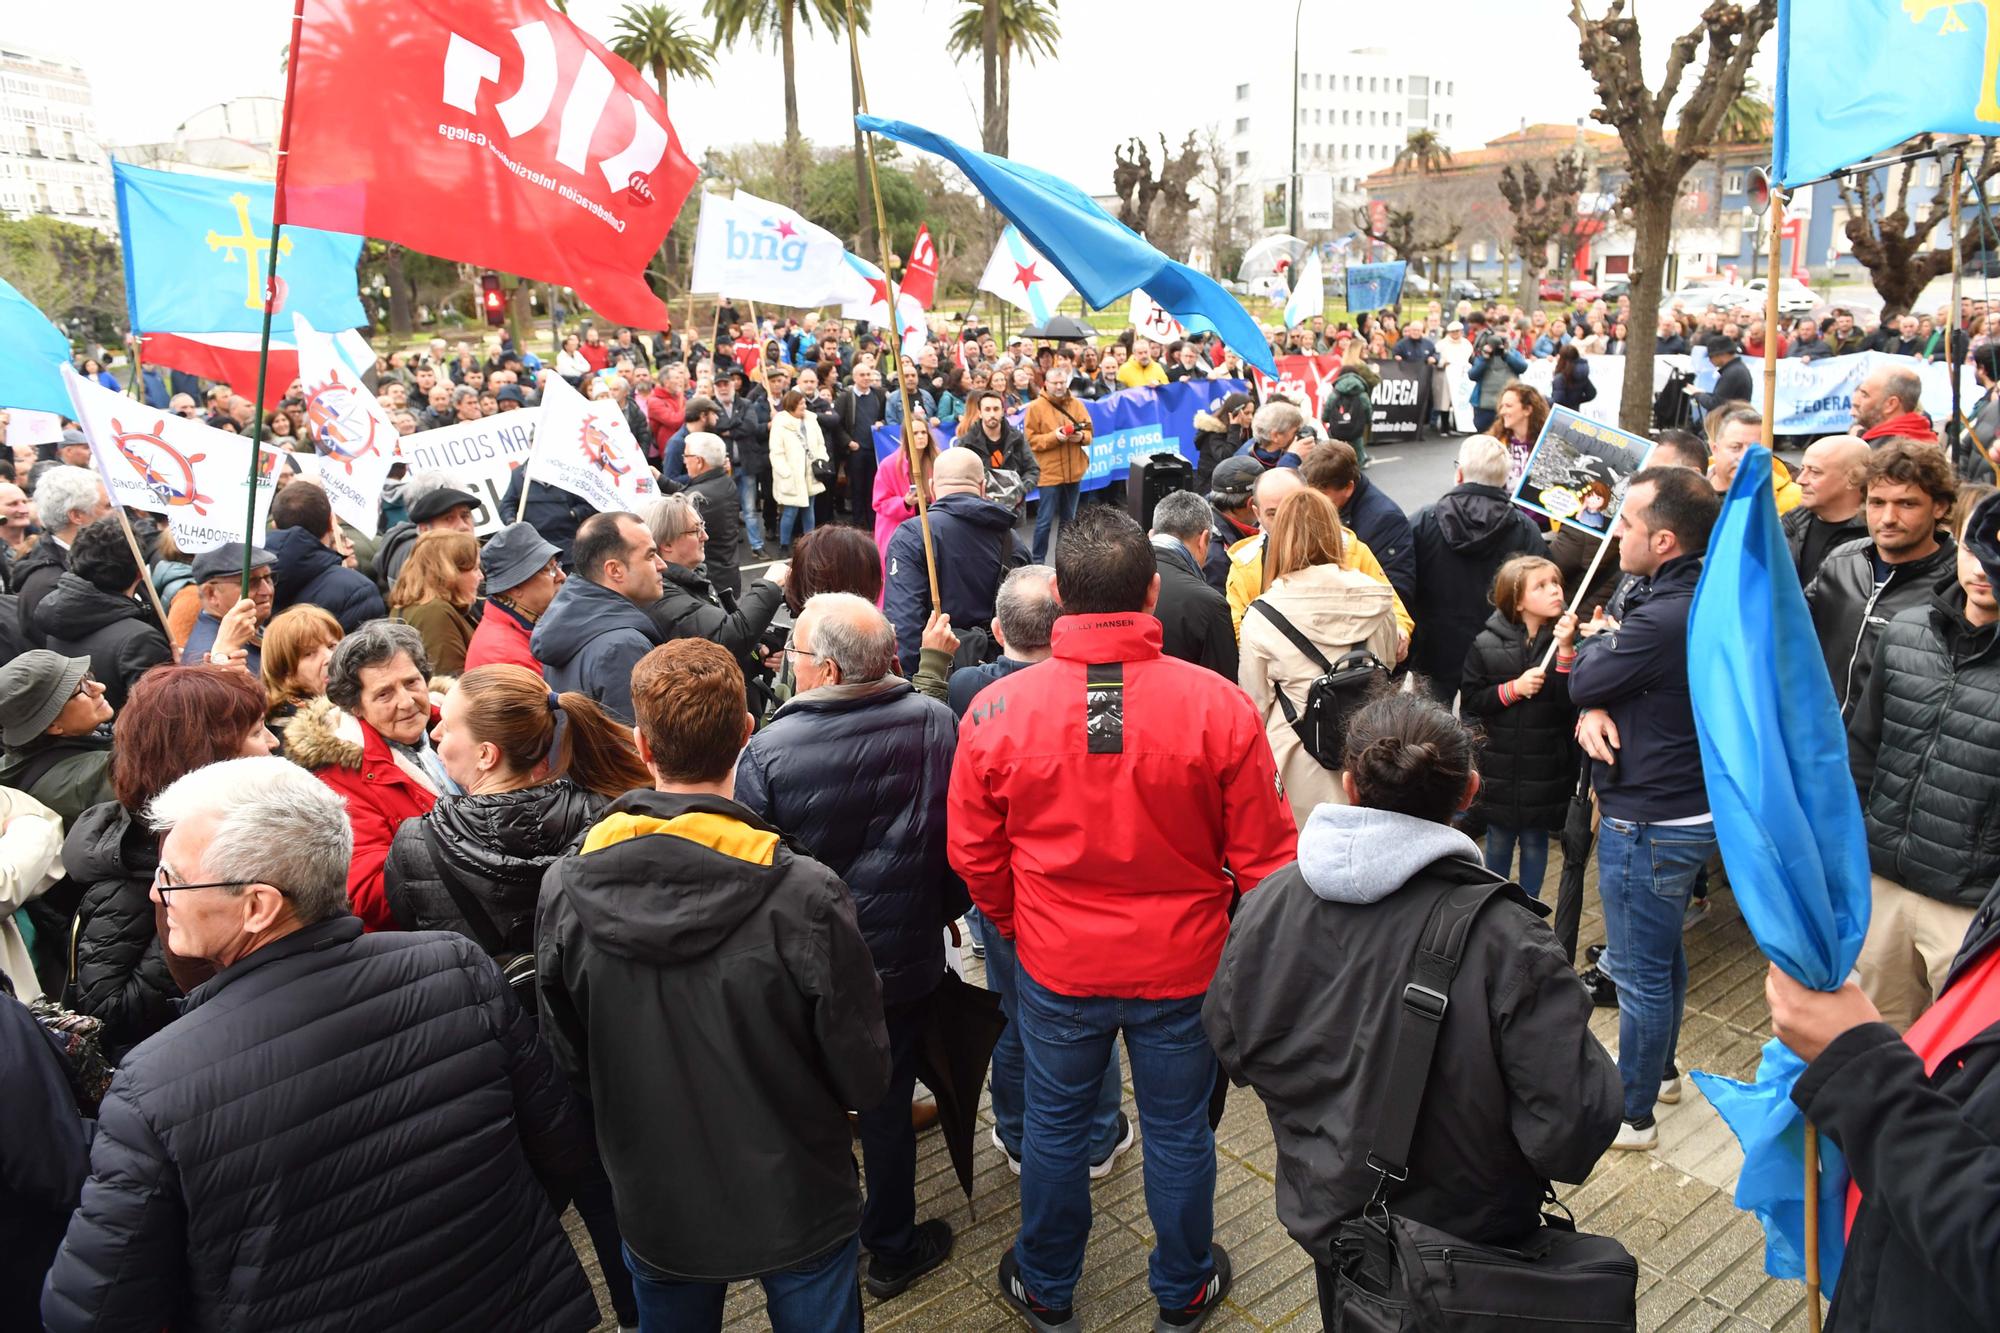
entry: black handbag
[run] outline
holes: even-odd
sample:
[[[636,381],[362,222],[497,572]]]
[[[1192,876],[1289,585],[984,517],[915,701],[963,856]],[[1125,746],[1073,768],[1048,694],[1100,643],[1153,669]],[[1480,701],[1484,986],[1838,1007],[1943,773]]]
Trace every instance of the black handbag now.
[[[1349,719],[1371,698],[1375,690],[1390,679],[1388,667],[1364,647],[1356,646],[1331,662],[1308,637],[1261,597],[1251,603],[1250,610],[1260,612],[1323,673],[1310,683],[1303,708],[1296,707],[1277,684],[1272,687],[1287,723],[1291,725],[1307,754],[1324,768],[1337,772],[1344,767],[1344,744]]]
[[[1442,892],[1426,920],[1403,996],[1390,1073],[1377,1106],[1368,1165],[1381,1176],[1375,1196],[1360,1217],[1343,1222],[1336,1233],[1330,1277],[1322,1286],[1322,1310],[1327,1333],[1517,1333],[1550,1329],[1571,1333],[1636,1333],[1637,1262],[1611,1237],[1577,1232],[1568,1214],[1543,1214],[1544,1225],[1510,1247],[1472,1242],[1390,1212],[1385,1201],[1389,1184],[1407,1179],[1410,1148],[1451,986],[1476,916],[1502,885],[1488,882]],[[1550,1188],[1547,1200],[1561,1208]]]

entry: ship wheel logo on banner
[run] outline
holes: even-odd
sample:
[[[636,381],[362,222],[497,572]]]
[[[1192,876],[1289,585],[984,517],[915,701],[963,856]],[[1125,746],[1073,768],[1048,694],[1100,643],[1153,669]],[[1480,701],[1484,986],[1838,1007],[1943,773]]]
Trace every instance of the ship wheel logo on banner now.
[[[340,462],[351,476],[356,460],[379,453],[375,440],[379,424],[373,414],[367,411],[354,388],[341,382],[336,371],[327,382],[307,390],[305,407],[308,428],[320,452],[327,457]]]
[[[112,420],[114,447],[159,499],[171,507],[192,507],[197,515],[206,516],[205,506],[215,502],[215,497],[199,493],[193,466],[205,459],[205,454],[183,455],[164,441],[160,434],[164,427],[164,420],[156,421],[150,431],[126,431],[120,421]]]
[[[594,467],[614,477],[622,477],[631,470],[629,465],[619,463],[611,437],[591,420],[585,420],[580,431],[580,447],[585,458]]]

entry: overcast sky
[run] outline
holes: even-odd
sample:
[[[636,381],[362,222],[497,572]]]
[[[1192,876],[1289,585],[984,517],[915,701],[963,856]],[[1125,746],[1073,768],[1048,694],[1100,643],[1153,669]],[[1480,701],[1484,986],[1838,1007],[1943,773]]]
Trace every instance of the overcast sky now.
[[[1113,148],[1131,134],[1164,131],[1176,144],[1185,131],[1223,122],[1235,84],[1260,79],[1289,82],[1293,5],[1283,0],[1072,0],[1061,7],[1064,38],[1059,58],[1016,70],[1012,82],[1011,154],[1097,192],[1108,191]],[[206,0],[185,10],[153,0],[97,0],[83,9],[21,1],[9,5],[0,40],[76,60],[92,80],[99,134],[110,144],[163,141],[193,112],[235,95],[283,93],[276,60],[290,28],[288,0]],[[1376,45],[1410,56],[1411,69],[1458,81],[1456,148],[1474,147],[1527,121],[1572,123],[1596,105],[1592,86],[1579,64],[1567,0],[1427,0],[1418,23],[1408,5],[1378,6],[1373,13],[1306,0],[1302,46],[1308,68],[1338,68],[1330,55]],[[958,0],[875,0],[874,34],[862,38],[863,67],[874,113],[909,120],[977,145],[981,72],[978,58],[954,66],[941,52]],[[708,147],[782,137],[782,71],[776,51],[744,46],[720,53],[714,85],[674,85],[670,110],[684,145],[697,161]],[[847,142],[849,97],[845,41],[802,30],[796,70],[804,133],[822,143]],[[1650,78],[1658,78],[1670,40],[1695,22],[1706,0],[1631,0],[1643,26]],[[614,0],[572,0],[571,15],[599,38],[608,38],[622,4]],[[1758,65],[1768,88],[1775,40],[1767,37]],[[700,0],[669,0],[685,18],[699,22]],[[1601,13],[1605,0],[1586,0],[1587,10]]]

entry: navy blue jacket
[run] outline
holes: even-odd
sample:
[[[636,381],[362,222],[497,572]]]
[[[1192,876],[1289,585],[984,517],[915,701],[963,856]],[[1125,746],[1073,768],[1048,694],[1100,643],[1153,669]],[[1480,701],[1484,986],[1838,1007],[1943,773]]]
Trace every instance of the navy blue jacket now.
[[[1627,599],[1619,628],[1582,641],[1568,681],[1571,702],[1581,709],[1606,708],[1621,737],[1615,766],[1593,761],[1593,781],[1603,815],[1643,823],[1695,817],[1709,810],[1687,676],[1687,624],[1703,561],[1697,555],[1671,560],[1649,580],[1640,582]]]
[[[589,695],[622,723],[634,722],[630,677],[638,660],[662,641],[649,613],[617,593],[580,577],[572,577],[562,586],[530,636],[530,652],[542,665],[551,690],[558,692],[577,690]]]
[[[386,606],[378,587],[366,576],[343,565],[341,556],[304,528],[294,527],[270,533],[263,544],[276,558],[273,574],[275,582],[274,614],[299,604],[317,605],[335,616],[345,633],[351,633],[367,621],[387,615]]]
[[[570,568],[569,552],[581,523],[597,511],[582,498],[543,482],[526,482],[526,467],[517,467],[512,474],[500,504],[504,521],[511,523],[518,512],[546,540],[559,548],[561,564],[565,570]],[[521,511],[521,492],[524,484],[530,487],[525,512]]]
[[[1365,473],[1359,473],[1354,489],[1340,515],[1343,524],[1365,543],[1381,566],[1391,586],[1407,608],[1416,603],[1417,584],[1415,547],[1410,521],[1397,503],[1369,480]]]
[[[738,761],[735,800],[795,840],[846,883],[881,983],[884,1006],[920,999],[934,990],[944,970],[943,929],[969,905],[946,857],[946,802],[957,727],[950,710],[897,677],[864,684],[823,688],[796,695],[751,740]]]
[[[1266,467],[1275,467],[1298,468],[1301,461],[1297,455],[1289,450],[1273,455],[1259,447],[1257,441],[1253,438],[1245,441],[1232,456],[1253,458]]]
[[[940,598],[955,630],[991,625],[999,585],[1008,570],[1029,563],[1029,554],[1012,532],[1015,515],[1001,506],[970,493],[949,493],[930,505],[928,511],[938,570]],[[895,627],[903,673],[913,676],[918,663],[922,636],[932,608],[920,519],[905,519],[888,542],[884,612]]]
[[[955,717],[962,719],[977,695],[988,685],[1032,664],[1003,655],[992,662],[968,666],[953,670],[948,679],[948,703]]]

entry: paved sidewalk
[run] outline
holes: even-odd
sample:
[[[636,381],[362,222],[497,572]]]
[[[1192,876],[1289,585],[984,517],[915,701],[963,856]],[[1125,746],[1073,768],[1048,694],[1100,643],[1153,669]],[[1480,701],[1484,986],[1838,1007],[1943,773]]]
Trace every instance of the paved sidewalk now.
[[[1559,1190],[1583,1229],[1614,1234],[1640,1261],[1639,1329],[1678,1333],[1806,1328],[1803,1285],[1764,1276],[1761,1230],[1729,1201],[1740,1157],[1727,1128],[1687,1079],[1682,1104],[1660,1108],[1662,1147],[1651,1154],[1608,1153],[1587,1182]],[[920,1141],[919,1217],[945,1216],[959,1235],[950,1263],[892,1302],[867,1301],[870,1330],[1004,1330],[1024,1327],[994,1291],[997,1263],[1019,1227],[1018,1182],[989,1140],[990,1118],[981,1112],[971,1206],[960,1193],[941,1140],[934,1132]],[[1216,1330],[1317,1329],[1319,1319],[1311,1264],[1278,1224],[1273,1207],[1275,1152],[1267,1119],[1253,1092],[1234,1088],[1217,1139],[1216,1235],[1235,1260],[1235,1286],[1225,1308],[1205,1327]],[[1725,889],[1688,937],[1691,982],[1681,1044],[1681,1065],[1748,1079],[1769,1031],[1762,990],[1765,965]],[[1093,1187],[1096,1215],[1076,1302],[1085,1330],[1150,1330],[1155,1306],[1144,1281],[1151,1234],[1142,1193],[1143,1136],[1113,1174]],[[728,1295],[727,1329],[767,1328],[760,1289],[745,1283]],[[1582,930],[1583,944],[1602,940],[1592,869]],[[1616,1049],[1617,1011],[1600,1010],[1592,1025],[1600,1038]],[[1557,852],[1545,892],[1552,897],[1561,867]],[[587,1241],[578,1248],[597,1279]]]

